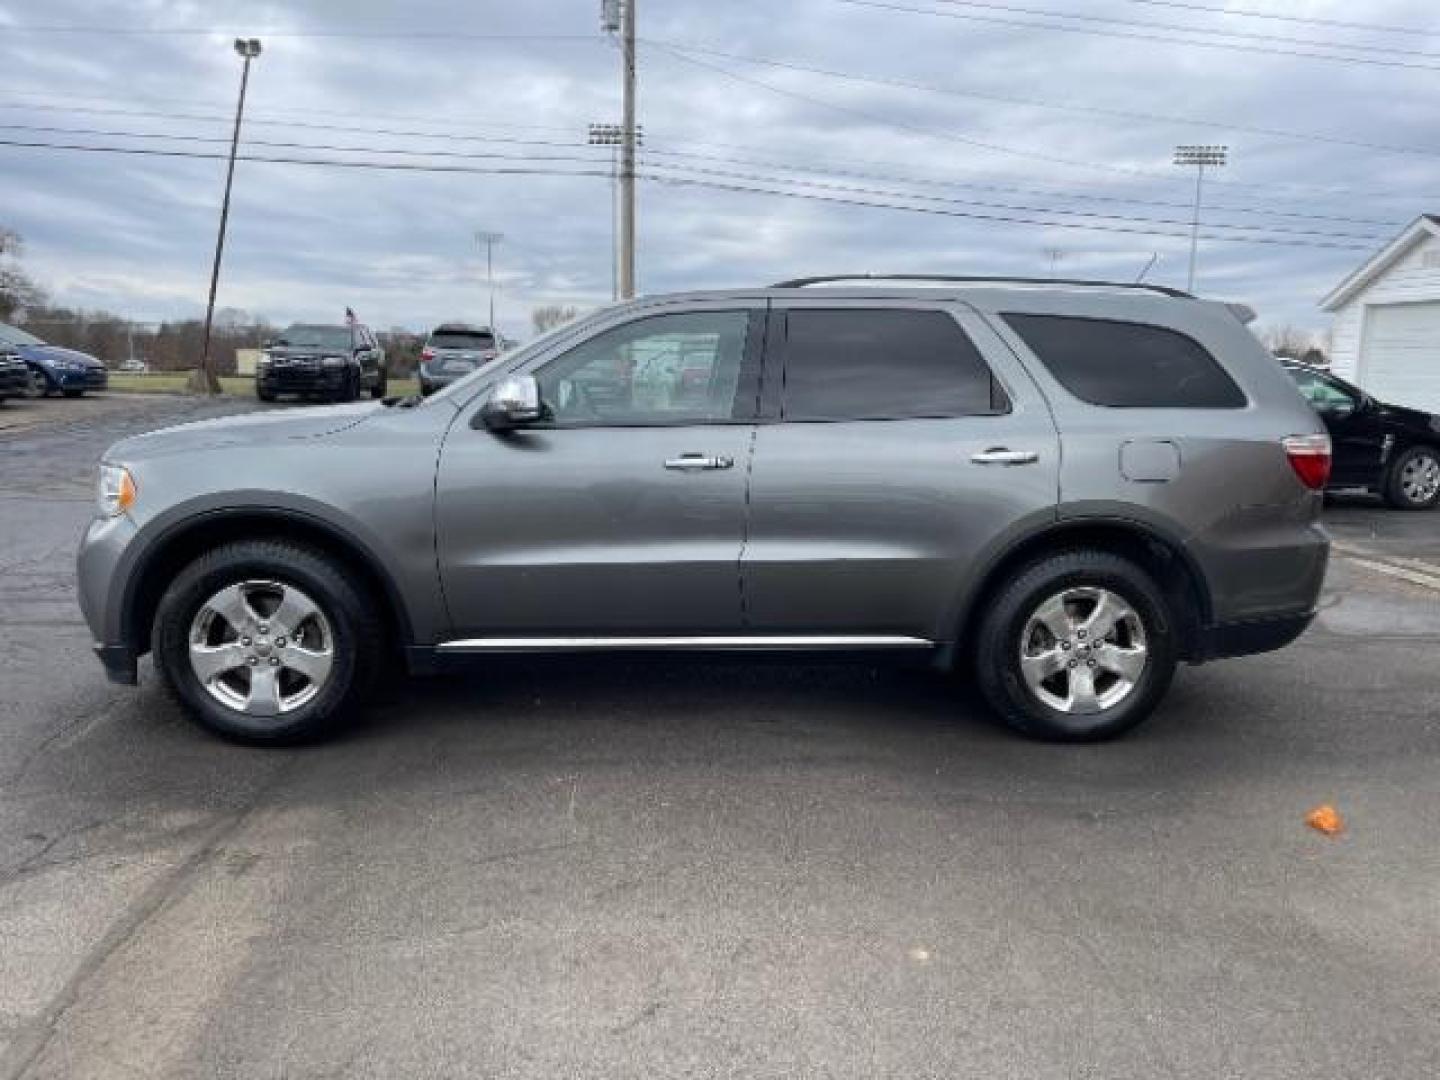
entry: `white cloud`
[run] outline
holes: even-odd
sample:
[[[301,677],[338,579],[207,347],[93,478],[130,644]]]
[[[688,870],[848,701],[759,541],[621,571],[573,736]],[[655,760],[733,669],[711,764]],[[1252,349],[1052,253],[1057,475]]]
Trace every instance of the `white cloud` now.
[[[698,181],[789,189],[798,176],[757,162],[792,162],[818,182],[956,200],[908,203],[956,213],[1055,221],[1057,209],[1089,212],[1094,231],[911,213],[647,181],[640,190],[641,282],[648,291],[758,283],[805,272],[869,270],[1080,274],[1131,278],[1158,252],[1149,280],[1184,284],[1191,177],[1168,163],[1175,142],[1228,142],[1233,162],[1209,184],[1206,227],[1263,226],[1272,240],[1373,245],[1417,213],[1440,209],[1440,138],[1429,92],[1435,73],[937,19],[820,0],[653,3],[642,6],[642,36],[981,95],[932,94],[707,57],[739,79],[643,45],[640,111],[652,157]],[[4,34],[0,124],[207,136],[220,142],[192,143],[4,130],[0,138],[223,151],[239,66],[227,43],[235,32],[336,31],[358,37],[270,35],[253,72],[246,133],[254,155],[365,159],[381,149],[582,158],[539,163],[558,170],[608,169],[608,157],[583,145],[587,122],[618,118],[618,55],[599,35],[595,0],[536,3],[340,0],[248,5],[243,19],[203,2],[55,0],[41,13],[0,0],[0,23],[195,28],[214,33],[155,35]],[[240,162],[219,302],[281,319],[322,317],[349,304],[379,326],[483,315],[483,265],[471,235],[480,227],[505,233],[497,252],[502,326],[521,334],[534,303],[602,303],[610,294],[611,187],[605,178],[413,173]],[[0,220],[27,235],[31,267],[62,300],[148,318],[194,313],[203,305],[224,163],[0,147]],[[1323,325],[1314,301],[1366,252],[1207,241],[1201,251],[1202,286],[1255,303],[1265,321]],[[1300,38],[1416,49],[1417,38],[1160,9],[1104,0],[1084,14]],[[1429,26],[1436,16],[1424,0],[1363,3],[1311,0],[1283,11],[1353,21]],[[984,100],[984,95],[1214,121],[1222,125],[1132,119]],[[1269,127],[1428,150],[1408,155],[1260,133]],[[495,158],[387,158],[479,167],[513,165]],[[364,148],[372,153],[253,146],[253,140]],[[468,40],[458,35],[576,35],[586,40]],[[401,131],[526,140],[528,144],[427,138]],[[869,201],[880,196],[810,189],[813,194]],[[167,114],[144,116],[68,111],[83,108]],[[279,119],[362,131],[279,126]],[[719,159],[662,157],[666,149]],[[435,30],[451,37],[385,36]]]

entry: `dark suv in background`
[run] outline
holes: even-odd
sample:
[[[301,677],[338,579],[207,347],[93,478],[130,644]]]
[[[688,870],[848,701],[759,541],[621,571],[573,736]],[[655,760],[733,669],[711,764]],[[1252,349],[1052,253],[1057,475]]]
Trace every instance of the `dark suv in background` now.
[[[502,350],[502,341],[492,329],[460,323],[447,323],[436,327],[429,335],[421,353],[418,375],[421,393],[427,396],[497,358]]]
[[[264,347],[256,372],[256,394],[261,401],[272,401],[283,394],[326,398],[341,402],[354,401],[366,390],[375,398],[385,397],[387,382],[384,350],[369,328],[357,322],[347,325],[293,324]]]
[[[1424,510],[1440,506],[1440,415],[1381,402],[1361,389],[1329,373],[1294,361],[1283,366],[1325,423],[1333,441],[1333,467],[1329,483],[1330,489],[1362,489],[1381,495],[1395,509]]]

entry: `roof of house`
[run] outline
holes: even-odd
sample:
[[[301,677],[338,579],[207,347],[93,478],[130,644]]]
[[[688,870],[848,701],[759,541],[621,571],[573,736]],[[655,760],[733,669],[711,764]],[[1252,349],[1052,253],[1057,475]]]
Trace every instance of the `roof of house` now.
[[[1320,301],[1320,306],[1327,311],[1335,311],[1384,273],[1418,243],[1430,235],[1440,237],[1440,215],[1422,214],[1407,226],[1397,237],[1371,258],[1353,271]]]

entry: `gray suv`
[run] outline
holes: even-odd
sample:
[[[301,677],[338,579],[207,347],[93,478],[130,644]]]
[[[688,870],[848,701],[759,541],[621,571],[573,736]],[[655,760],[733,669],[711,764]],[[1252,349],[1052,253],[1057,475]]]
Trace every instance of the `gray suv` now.
[[[1283,647],[1312,621],[1329,550],[1318,520],[1331,446],[1319,420],[1229,306],[1162,289],[1077,282],[881,279],[848,288],[812,278],[768,288],[647,298],[598,311],[498,360],[431,396],[197,423],[123,440],[103,456],[98,511],[79,552],[79,595],[102,661],[116,682],[136,683],[138,656],[151,651],[162,683],[202,725],[231,738],[269,744],[316,736],[363,702],[368,682],[392,655],[420,674],[465,658],[503,653],[733,651],[828,652],[968,669],[1000,717],[1025,734],[1072,741],[1110,737],[1140,722],[1163,697],[1176,666]]]

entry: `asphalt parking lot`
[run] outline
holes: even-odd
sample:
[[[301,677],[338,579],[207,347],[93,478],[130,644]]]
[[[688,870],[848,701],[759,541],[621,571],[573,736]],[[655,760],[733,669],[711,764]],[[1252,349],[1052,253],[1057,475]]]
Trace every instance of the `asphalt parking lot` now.
[[[108,443],[130,432],[255,405],[117,396],[6,405],[0,438],[0,1077],[662,1076],[1434,1078],[1440,1066],[1440,514],[1402,515],[1350,498],[1327,513],[1339,547],[1318,626],[1281,654],[1182,670],[1164,711],[1131,738],[1095,748],[1033,745],[991,726],[970,694],[932,673],[816,665],[594,660],[498,663],[471,676],[392,685],[345,738],[304,751],[256,751],[222,744],[192,729],[160,695],[146,664],[139,689],[109,686],[93,658],[73,594],[73,550],[91,510],[93,462]],[[1304,826],[1306,811],[1329,801],[1348,824],[1333,840]]]

